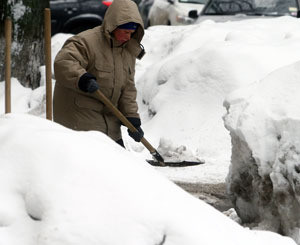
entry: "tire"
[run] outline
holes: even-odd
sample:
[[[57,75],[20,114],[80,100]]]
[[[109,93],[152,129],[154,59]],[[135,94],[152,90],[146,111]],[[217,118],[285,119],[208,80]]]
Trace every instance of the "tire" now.
[[[71,26],[69,27],[67,31],[68,33],[77,34],[81,32],[95,27],[99,25],[99,23],[91,22],[86,23],[82,22],[80,23],[75,23]]]

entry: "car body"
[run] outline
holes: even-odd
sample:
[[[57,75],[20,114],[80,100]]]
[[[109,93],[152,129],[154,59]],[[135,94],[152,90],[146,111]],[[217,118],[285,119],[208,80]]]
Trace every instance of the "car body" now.
[[[148,20],[149,18],[149,25],[184,25],[193,23],[194,21],[189,15],[190,10],[198,11],[196,12],[200,13],[204,6],[205,6],[206,0],[154,0],[154,3],[150,10]]]
[[[206,5],[201,12],[199,16],[197,21],[198,23],[204,20],[208,19],[212,19],[219,22],[223,22],[229,20],[239,20],[247,18],[261,18],[271,17],[288,16],[299,17],[300,0],[209,0]]]
[[[141,0],[137,3],[144,25],[144,27],[147,28],[149,24],[149,20],[148,16],[149,16],[150,9],[152,6],[154,2],[154,0]]]
[[[76,34],[80,32],[94,27],[102,24],[103,19],[107,8],[111,4],[112,0],[50,0],[51,18],[51,30],[52,35],[59,33],[69,33]]]

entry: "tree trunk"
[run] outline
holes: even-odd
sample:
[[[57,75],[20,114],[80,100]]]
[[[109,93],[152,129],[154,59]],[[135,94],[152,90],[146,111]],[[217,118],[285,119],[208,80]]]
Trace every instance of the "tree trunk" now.
[[[0,0],[0,77],[0,81],[3,81],[5,77],[5,67],[4,63],[5,57],[4,51],[5,43],[4,29],[5,17],[11,17],[13,29],[12,32],[12,48],[11,53],[12,65],[11,63],[12,71],[12,76],[18,79],[23,86],[34,88],[39,87],[41,74],[40,75],[39,67],[44,64],[44,9],[49,7],[49,0]]]

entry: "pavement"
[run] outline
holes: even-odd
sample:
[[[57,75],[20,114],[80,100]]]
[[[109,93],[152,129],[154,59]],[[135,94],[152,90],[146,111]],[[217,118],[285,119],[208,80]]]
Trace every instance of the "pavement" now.
[[[226,184],[224,183],[211,184],[205,183],[192,183],[186,182],[174,181],[174,183],[197,198],[201,199],[202,200],[214,207],[218,210],[222,212],[226,211],[232,208],[233,208],[233,206],[226,192]]]

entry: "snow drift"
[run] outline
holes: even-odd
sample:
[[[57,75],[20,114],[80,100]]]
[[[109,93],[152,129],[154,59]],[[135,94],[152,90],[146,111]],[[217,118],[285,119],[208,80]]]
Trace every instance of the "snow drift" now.
[[[146,51],[146,56],[142,60],[137,61],[135,78],[138,90],[138,102],[144,131],[147,140],[161,152],[167,152],[170,156],[178,155],[179,160],[192,158],[204,159],[206,164],[184,169],[160,169],[164,174],[173,180],[183,182],[224,183],[230,162],[231,148],[230,136],[223,123],[222,117],[226,112],[222,104],[227,94],[239,88],[250,84],[261,79],[274,70],[292,63],[300,59],[300,24],[299,19],[291,17],[281,17],[279,18],[264,18],[222,23],[218,23],[208,20],[198,24],[186,26],[161,26],[151,27],[146,30],[143,41]],[[32,91],[22,87],[13,79],[12,90],[12,112],[24,112],[45,117],[45,86],[41,87]],[[151,157],[148,151],[140,144],[135,143],[127,135],[127,131],[123,127],[123,136],[127,149],[146,158]],[[52,37],[52,58],[54,59],[57,53],[70,34],[58,34]],[[0,114],[4,113],[4,83],[0,82]],[[43,72],[41,85],[44,85]]]
[[[300,170],[300,97],[300,61],[289,66],[277,70],[260,81],[247,88],[238,90],[231,94],[224,103],[228,111],[225,117],[225,124],[231,135],[232,141],[232,154],[230,170],[227,181],[231,198],[242,221],[246,223],[257,223],[261,228],[272,230],[290,236],[300,244]]]
[[[128,245],[183,245],[216,244],[230,245],[249,244],[265,245],[265,239],[276,245],[293,245],[293,240],[268,232],[253,232],[243,228],[207,204],[191,196],[161,175],[145,162],[119,146],[103,134],[95,131],[85,132],[76,132],[46,120],[34,116],[9,114],[0,117],[0,175],[0,244],[11,245],[93,245],[100,244],[115,245],[119,244]]]
[[[222,118],[226,111],[223,106],[223,102],[226,96],[234,90],[248,85],[265,77],[272,71],[300,60],[300,24],[299,19],[291,17],[281,17],[279,18],[265,18],[219,23],[209,20],[194,25],[184,26],[156,26],[148,28],[143,41],[146,51],[145,57],[137,62],[136,73],[139,106],[146,135],[154,145],[171,141],[175,147],[184,146],[192,152],[194,156],[205,160],[206,164],[190,169],[185,169],[180,171],[170,170],[167,174],[170,178],[181,181],[195,182],[204,180],[210,183],[219,183],[225,181],[230,161],[231,145],[229,133],[224,126]],[[219,173],[225,173],[222,177]]]

